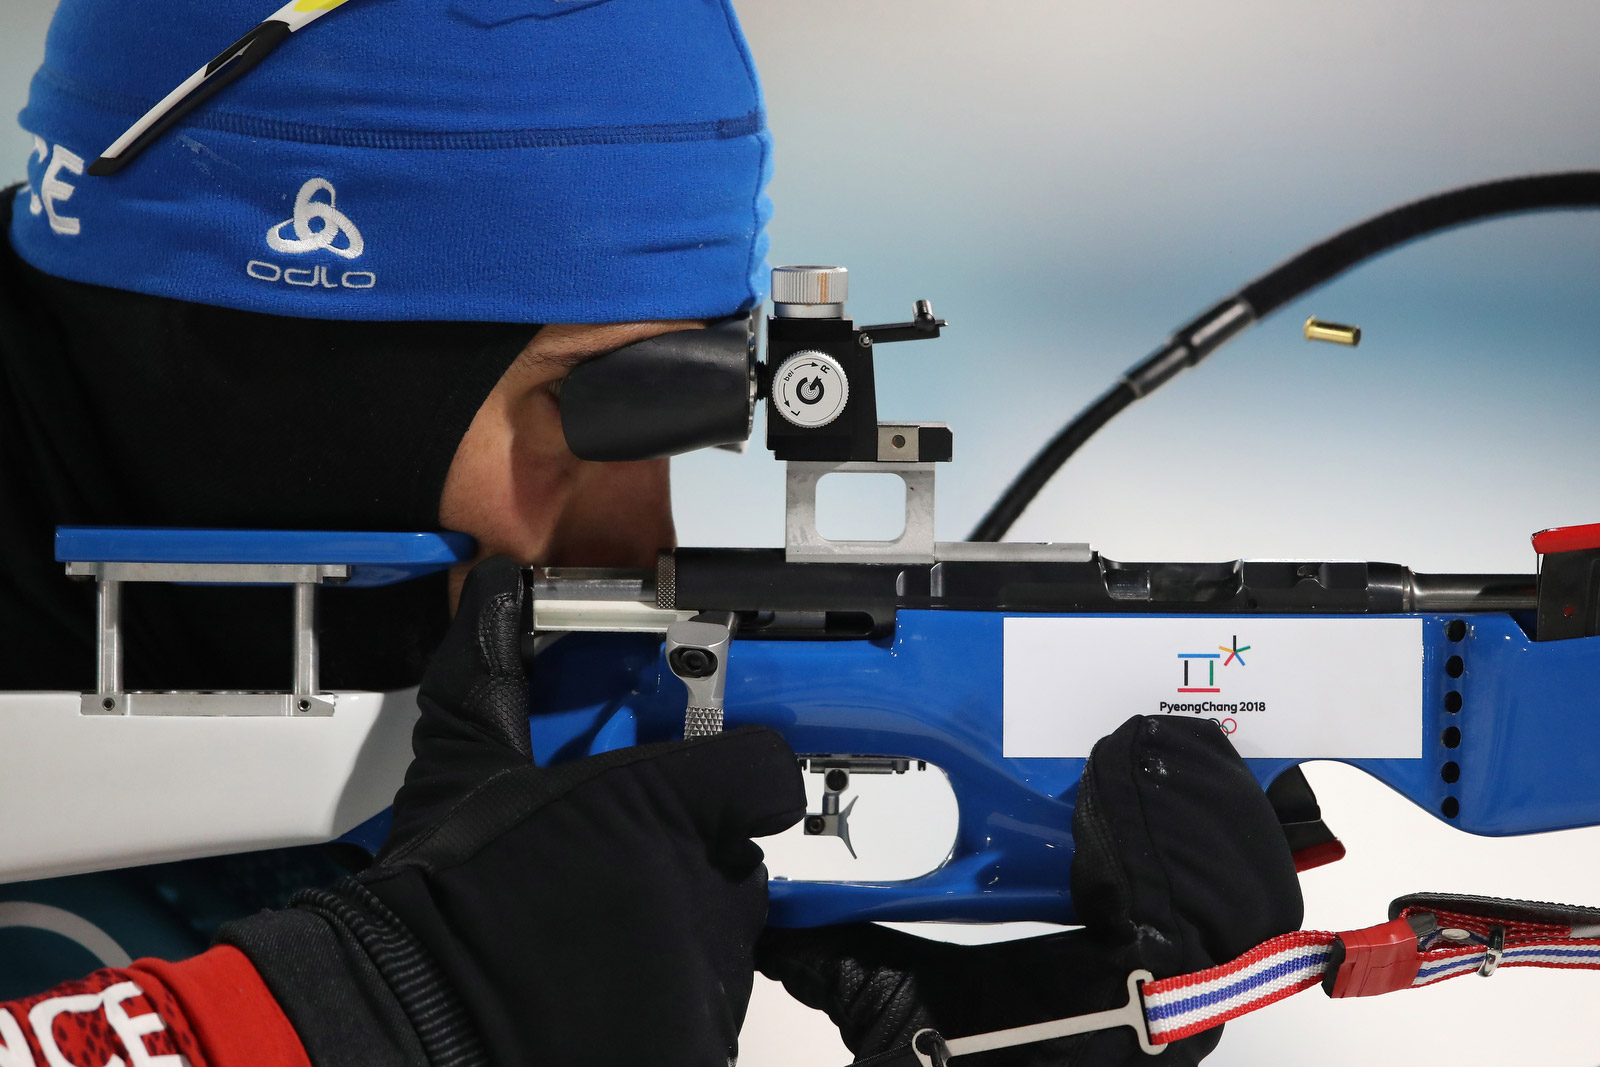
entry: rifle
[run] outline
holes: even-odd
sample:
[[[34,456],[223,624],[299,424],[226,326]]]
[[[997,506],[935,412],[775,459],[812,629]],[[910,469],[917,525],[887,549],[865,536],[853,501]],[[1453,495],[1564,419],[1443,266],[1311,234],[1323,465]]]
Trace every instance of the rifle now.
[[[766,404],[767,446],[786,467],[785,546],[781,549],[686,548],[662,555],[654,572],[531,568],[529,635],[541,646],[533,738],[538,759],[560,761],[632,744],[757,723],[780,730],[825,788],[804,832],[851,845],[851,775],[937,770],[946,776],[960,806],[953,845],[943,865],[906,881],[773,881],[770,922],[796,927],[865,920],[1075,921],[1068,885],[1075,786],[1092,742],[1134,713],[1206,716],[1225,729],[1275,803],[1302,869],[1344,853],[1296,766],[1309,758],[1350,762],[1454,827],[1477,834],[1531,833],[1600,822],[1594,671],[1600,655],[1600,524],[1535,534],[1536,574],[1430,574],[1383,562],[1317,561],[1127,562],[1106,558],[1086,545],[996,543],[1055,469],[1110,418],[1283,303],[1378,251],[1438,228],[1507,211],[1576,204],[1600,191],[1595,175],[1517,179],[1447,193],[1391,211],[1306,251],[1179,330],[1048,445],[965,542],[936,543],[933,531],[935,465],[952,457],[954,436],[944,423],[879,423],[871,354],[884,343],[937,338],[946,324],[921,300],[910,322],[858,327],[844,314],[843,268],[778,268],[765,362],[752,373]],[[816,529],[816,485],[826,475],[895,474],[905,486],[904,530],[892,541],[830,541]],[[621,387],[605,356],[574,373],[562,410],[584,425],[589,396]]]

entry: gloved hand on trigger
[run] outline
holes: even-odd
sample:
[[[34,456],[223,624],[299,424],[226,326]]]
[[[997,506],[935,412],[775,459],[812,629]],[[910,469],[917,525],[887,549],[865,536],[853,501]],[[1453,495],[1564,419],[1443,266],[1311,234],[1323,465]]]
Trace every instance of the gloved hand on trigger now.
[[[1097,743],[1081,777],[1073,821],[1076,850],[1071,875],[1072,897],[1084,929],[993,945],[963,946],[931,941],[871,925],[767,932],[757,950],[758,966],[804,1003],[827,1012],[857,1060],[913,1064],[904,1047],[915,1032],[929,1026],[948,1039],[1118,1007],[1127,1001],[1127,974],[1144,968],[1160,979],[1226,962],[1273,936],[1300,928],[1302,903],[1292,856],[1266,796],[1220,729],[1207,720],[1136,716]],[[1131,1029],[1121,1028],[961,1057],[955,1067],[1091,1067],[1196,1064],[1217,1045],[1221,1027],[1171,1044],[1159,1058],[1141,1053]]]
[[[456,620],[421,684],[413,764],[395,803],[393,829],[374,867],[330,889],[302,893],[287,911],[265,913],[224,927],[221,940],[242,949],[266,981],[317,1067],[354,1065],[601,1064],[723,1065],[732,1061],[753,981],[753,946],[765,922],[767,891],[762,852],[749,838],[779,832],[801,818],[805,797],[794,755],[774,732],[755,728],[702,739],[629,748],[546,769],[532,764],[525,676],[518,648],[523,597],[519,569],[501,557],[480,564],[467,580]]]

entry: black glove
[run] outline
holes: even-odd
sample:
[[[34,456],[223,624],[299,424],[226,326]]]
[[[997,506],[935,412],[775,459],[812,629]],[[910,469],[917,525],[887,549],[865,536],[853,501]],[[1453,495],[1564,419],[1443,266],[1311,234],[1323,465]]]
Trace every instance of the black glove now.
[[[957,947],[869,925],[767,932],[758,948],[757,965],[799,1000],[827,1012],[858,1061],[902,1047],[917,1030],[930,1026],[948,1039],[1117,1007],[1126,1002],[1129,971],[1146,968],[1158,979],[1226,962],[1266,939],[1300,927],[1302,903],[1293,861],[1272,806],[1224,735],[1210,721],[1136,716],[1096,744],[1082,777],[1073,819],[1076,850],[1071,877],[1073,899],[1084,930],[989,945]],[[1126,1027],[960,1058],[961,1067],[1043,1067],[1197,1063],[1216,1046],[1220,1028],[1171,1044],[1159,1058],[1143,1054]]]
[[[765,922],[767,893],[762,851],[748,839],[785,830],[804,813],[804,792],[794,755],[774,732],[754,728],[703,739],[630,748],[547,769],[531,763],[526,682],[519,651],[523,588],[516,565],[494,558],[478,566],[467,580],[456,620],[421,684],[413,763],[394,805],[394,825],[375,865],[354,880],[298,897],[289,913],[267,913],[224,930],[223,938],[249,954],[308,1046],[315,1067],[364,1063],[493,1064],[726,1064],[732,1061],[753,981],[753,946]],[[344,1016],[364,1011],[386,1053],[364,1052]],[[335,1005],[320,986],[361,992]],[[304,964],[308,943],[318,964],[314,974]]]

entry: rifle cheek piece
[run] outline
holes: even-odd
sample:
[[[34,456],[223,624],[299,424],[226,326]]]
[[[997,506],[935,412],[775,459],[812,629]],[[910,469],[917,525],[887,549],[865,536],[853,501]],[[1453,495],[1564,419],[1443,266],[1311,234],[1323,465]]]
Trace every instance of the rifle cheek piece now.
[[[569,449],[582,460],[625,461],[659,458],[707,447],[741,445],[750,435],[757,393],[753,318],[744,315],[717,321],[705,329],[675,331],[631,344],[578,365],[560,385],[559,399],[563,431]]]

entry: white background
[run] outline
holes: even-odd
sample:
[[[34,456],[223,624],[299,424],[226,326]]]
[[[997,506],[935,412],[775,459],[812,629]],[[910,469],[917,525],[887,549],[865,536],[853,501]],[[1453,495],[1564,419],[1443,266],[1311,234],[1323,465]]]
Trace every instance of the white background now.
[[[918,296],[955,324],[943,340],[886,350],[879,359],[882,417],[949,420],[958,458],[941,473],[940,537],[960,538],[1027,454],[1175,326],[1314,239],[1400,201],[1477,179],[1600,163],[1600,6],[1576,2],[1069,3],[932,0],[749,0],[740,10],[765,82],[777,149],[773,262],[840,262],[852,268],[852,311],[864,322],[903,319]],[[1086,540],[1123,559],[1219,559],[1248,556],[1387,559],[1427,570],[1531,571],[1528,534],[1539,527],[1600,519],[1600,216],[1565,214],[1474,227],[1397,253],[1287,308],[1114,422],[1057,478],[1015,531],[1021,539]],[[1599,1063],[1600,1037],[1581,1024],[1600,997],[1597,974],[1516,971],[1368,1000],[1329,1002],[1313,991],[1233,1025],[1211,1064]],[[1309,928],[1376,923],[1393,895],[1430,888],[1600,904],[1600,833],[1585,831],[1509,840],[1469,839],[1338,765],[1308,771],[1349,858],[1304,877]],[[757,450],[744,457],[709,453],[679,463],[678,520],[686,544],[780,544],[781,471]],[[762,983],[746,1030],[744,1063],[815,1067],[848,1059],[823,1018],[798,1010]],[[0,109],[19,107],[42,40],[50,0],[6,0],[0,7]],[[1298,324],[1312,313],[1366,330],[1357,350],[1303,343]],[[3,173],[20,178],[28,140],[13,132]]]

